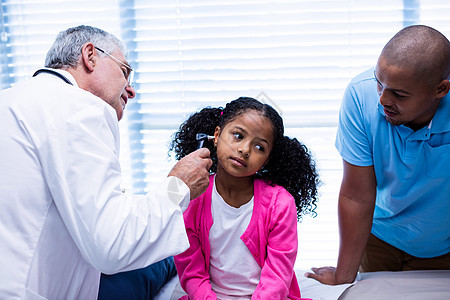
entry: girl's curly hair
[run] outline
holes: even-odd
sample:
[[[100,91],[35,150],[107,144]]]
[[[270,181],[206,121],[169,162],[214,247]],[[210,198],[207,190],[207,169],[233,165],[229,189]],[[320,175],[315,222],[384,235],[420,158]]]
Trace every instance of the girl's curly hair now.
[[[262,179],[272,185],[278,185],[283,187],[294,197],[297,209],[297,216],[299,220],[305,213],[316,217],[316,208],[319,180],[314,161],[306,146],[301,143],[295,138],[284,137],[284,127],[282,118],[270,105],[264,104],[255,99],[247,97],[241,97],[227,104],[224,109],[207,107],[192,115],[184,122],[173,136],[169,152],[174,151],[177,161],[197,149],[196,133],[201,133],[213,135],[217,126],[222,128],[237,117],[251,110],[255,110],[272,122],[274,137],[274,144],[268,162],[254,177]],[[209,170],[211,174],[216,172],[218,163],[216,152],[213,142],[206,140],[204,146],[210,150],[213,163]]]

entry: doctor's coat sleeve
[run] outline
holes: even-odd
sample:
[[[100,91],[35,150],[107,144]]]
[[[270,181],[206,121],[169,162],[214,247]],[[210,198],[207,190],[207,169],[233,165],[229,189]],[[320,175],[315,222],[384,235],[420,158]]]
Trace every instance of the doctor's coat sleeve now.
[[[71,236],[85,259],[103,273],[110,274],[144,267],[170,256],[184,251],[189,246],[184,227],[183,214],[178,203],[182,201],[189,201],[189,189],[179,178],[168,177],[158,188],[144,195],[132,196],[122,192],[121,185],[122,180],[119,159],[119,130],[116,112],[113,108],[100,99],[87,93],[86,98],[77,103],[91,103],[72,108],[74,112],[70,118],[49,129],[48,137],[40,152],[44,175],[57,208]]]

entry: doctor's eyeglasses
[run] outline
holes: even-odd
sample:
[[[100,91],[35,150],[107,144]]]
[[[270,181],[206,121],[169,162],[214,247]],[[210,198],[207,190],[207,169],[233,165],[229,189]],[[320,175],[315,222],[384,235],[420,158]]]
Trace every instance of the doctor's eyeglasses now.
[[[123,74],[128,83],[129,86],[133,87],[134,83],[133,81],[134,77],[134,70],[128,64],[124,63],[109,53],[101,49],[102,48],[95,47],[97,50],[105,54],[126,68],[126,72],[125,70],[123,70]]]

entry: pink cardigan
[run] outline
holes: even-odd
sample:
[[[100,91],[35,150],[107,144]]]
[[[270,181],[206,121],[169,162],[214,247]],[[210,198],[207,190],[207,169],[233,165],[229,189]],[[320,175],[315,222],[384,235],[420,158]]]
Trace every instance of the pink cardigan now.
[[[261,278],[251,299],[301,299],[300,291],[293,268],[296,258],[298,245],[297,230],[297,217],[294,199],[285,189],[279,186],[272,187],[261,180],[254,180],[254,204],[252,217],[248,227],[240,238],[245,244],[261,268]],[[217,299],[216,294],[212,291],[209,272],[210,250],[209,231],[213,223],[211,208],[211,199],[214,175],[211,175],[209,186],[204,194],[190,202],[188,209],[184,212],[184,219],[187,233],[189,238],[190,246],[185,252],[174,257],[181,285],[190,297],[185,296],[181,299]]]

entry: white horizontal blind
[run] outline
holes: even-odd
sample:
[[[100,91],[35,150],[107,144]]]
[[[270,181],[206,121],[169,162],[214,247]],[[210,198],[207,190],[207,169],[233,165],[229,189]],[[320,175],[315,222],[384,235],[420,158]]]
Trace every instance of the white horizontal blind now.
[[[422,0],[420,3],[420,17],[421,23],[425,24],[437,29],[441,32],[450,40],[450,1],[442,0]]]
[[[105,29],[120,36],[120,32],[119,11],[116,1],[98,0],[94,1],[78,0],[66,1],[54,0],[38,1],[30,0],[26,1],[12,0],[2,0],[2,7],[4,30],[6,49],[8,61],[8,68],[12,71],[8,75],[10,82],[13,83],[28,78],[35,68],[43,66],[45,55],[53,42],[58,32],[72,26],[83,24],[88,24],[100,26]],[[2,72],[2,82],[7,74]],[[6,54],[2,48],[2,56]]]
[[[2,89],[30,76],[35,69],[42,66],[46,52],[58,32],[68,27],[83,24],[94,25],[122,37],[130,48],[129,59],[137,71],[136,81],[137,99],[128,105],[125,117],[121,122],[122,144],[121,160],[124,171],[124,186],[136,192],[143,192],[153,188],[166,176],[174,162],[167,159],[167,145],[170,136],[187,116],[202,107],[223,105],[227,102],[241,96],[257,97],[277,107],[282,113],[286,127],[286,134],[304,142],[315,155],[323,183],[316,218],[305,217],[299,225],[299,253],[296,267],[305,269],[313,266],[334,265],[337,254],[338,238],[336,205],[341,176],[341,160],[334,146],[338,110],[343,92],[350,78],[375,64],[382,47],[394,33],[406,25],[421,23],[433,26],[450,37],[450,3],[446,0],[409,1],[393,0],[374,1],[360,0],[309,1],[295,0],[261,1],[251,0],[235,1],[149,0],[31,1],[7,0],[1,2],[2,14],[0,49],[1,83]]]

